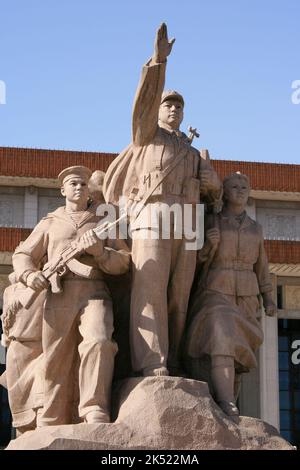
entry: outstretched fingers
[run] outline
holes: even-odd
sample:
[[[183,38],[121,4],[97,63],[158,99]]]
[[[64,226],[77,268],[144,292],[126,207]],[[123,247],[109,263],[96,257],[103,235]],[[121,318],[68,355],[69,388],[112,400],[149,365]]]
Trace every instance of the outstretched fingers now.
[[[167,39],[168,35],[167,30],[167,25],[164,23],[162,23],[158,29],[157,32],[157,39],[159,40],[163,39]]]

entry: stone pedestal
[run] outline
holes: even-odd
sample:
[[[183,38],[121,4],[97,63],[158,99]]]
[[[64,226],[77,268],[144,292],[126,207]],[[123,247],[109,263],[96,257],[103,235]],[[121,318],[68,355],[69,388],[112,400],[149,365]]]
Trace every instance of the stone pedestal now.
[[[280,436],[274,427],[258,419],[241,416],[237,425],[219,409],[211,397],[206,383],[188,379],[173,377],[148,377],[126,379],[115,384],[113,395],[113,415],[118,416],[112,424],[83,424],[45,427],[27,433],[10,443],[7,449],[47,449],[84,450],[88,449],[101,450],[135,450],[139,449],[156,450],[247,450],[253,449],[292,450],[292,446]]]

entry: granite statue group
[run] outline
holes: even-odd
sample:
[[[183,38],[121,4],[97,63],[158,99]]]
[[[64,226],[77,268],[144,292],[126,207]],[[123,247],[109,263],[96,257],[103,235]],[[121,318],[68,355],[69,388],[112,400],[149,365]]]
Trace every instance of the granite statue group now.
[[[10,275],[11,285],[5,290],[3,316],[3,341],[7,347],[7,369],[5,378],[14,425],[19,433],[42,426],[77,423],[110,423],[111,391],[118,344],[114,331],[114,300],[106,280],[130,272],[130,306],[127,311],[129,328],[120,334],[129,336],[132,376],[181,376],[207,381],[215,401],[228,416],[238,417],[237,399],[241,374],[256,366],[255,352],[264,340],[259,320],[260,294],[267,314],[274,315],[275,311],[261,227],[246,214],[246,208],[250,187],[248,176],[236,173],[225,178],[222,184],[212,166],[207,151],[199,152],[192,144],[192,138],[180,131],[184,106],[183,96],[175,91],[164,91],[166,64],[175,39],[169,41],[165,23],[157,31],[154,54],[144,67],[134,102],[132,122],[132,142],[111,164],[105,175],[82,166],[65,168],[58,176],[65,204],[42,219],[27,239],[16,248],[13,257],[14,272]],[[103,218],[97,210],[104,201],[117,207],[120,197],[126,196],[131,208],[140,205],[139,211],[127,213],[132,237],[125,241],[120,233],[112,238],[107,224],[105,237],[97,237],[97,229],[102,226]],[[163,206],[180,208],[183,213],[187,207],[192,208],[190,225],[178,236],[176,217],[170,218],[170,235],[165,237],[161,225],[150,216],[161,213]],[[201,249],[186,249],[196,221],[196,205],[205,203],[205,240]]]

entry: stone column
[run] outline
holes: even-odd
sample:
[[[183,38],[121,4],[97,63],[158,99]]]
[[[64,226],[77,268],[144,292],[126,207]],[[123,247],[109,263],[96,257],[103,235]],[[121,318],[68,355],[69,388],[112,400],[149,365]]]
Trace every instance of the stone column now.
[[[261,418],[265,421],[279,429],[279,383],[278,360],[278,322],[277,318],[271,318],[266,316],[263,311],[262,322],[265,337],[264,342],[260,350],[260,398]]]
[[[262,315],[261,319],[264,336],[264,341],[259,353],[260,390],[260,418],[274,426],[279,430],[280,424],[279,393],[279,376],[278,353],[278,320],[277,316],[273,318],[265,315],[264,309],[262,309]],[[272,275],[274,297],[276,295],[277,285],[276,276]]]

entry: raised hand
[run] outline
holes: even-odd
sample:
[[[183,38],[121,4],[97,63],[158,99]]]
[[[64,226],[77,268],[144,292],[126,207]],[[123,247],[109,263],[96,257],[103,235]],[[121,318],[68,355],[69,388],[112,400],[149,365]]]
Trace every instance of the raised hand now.
[[[161,63],[165,62],[167,57],[171,53],[172,47],[175,41],[175,37],[169,41],[168,38],[167,27],[165,23],[162,23],[157,32],[156,35],[154,50],[153,61],[156,63]]]
[[[85,252],[96,257],[102,255],[103,251],[103,241],[101,240],[97,237],[92,229],[91,229],[87,231],[80,237],[79,242],[79,244],[80,248],[84,249]]]

